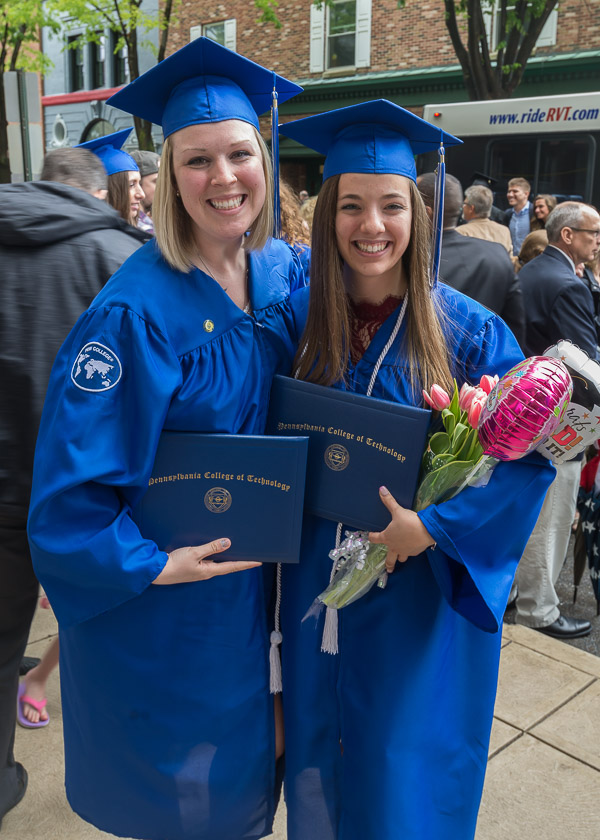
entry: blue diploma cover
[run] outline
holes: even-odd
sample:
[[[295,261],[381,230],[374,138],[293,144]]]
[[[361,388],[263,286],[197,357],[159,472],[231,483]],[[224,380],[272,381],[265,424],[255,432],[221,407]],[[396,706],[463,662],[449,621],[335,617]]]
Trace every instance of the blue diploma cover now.
[[[161,435],[148,488],[140,503],[132,512],[132,517],[140,529],[142,536],[153,541],[163,550],[203,544],[217,538],[230,537],[231,547],[217,559],[228,560],[297,563],[299,556],[308,438],[295,436],[290,438],[164,431]]]
[[[378,488],[384,484],[400,505],[412,509],[431,412],[417,407],[403,405],[276,375],[272,388],[266,433],[280,435],[309,435],[309,449],[306,482],[305,511],[360,529],[381,531],[389,524],[390,516],[379,497]]]

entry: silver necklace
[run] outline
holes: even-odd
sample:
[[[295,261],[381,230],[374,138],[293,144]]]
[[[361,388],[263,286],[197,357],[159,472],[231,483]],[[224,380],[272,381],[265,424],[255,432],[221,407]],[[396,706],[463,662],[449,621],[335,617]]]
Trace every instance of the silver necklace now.
[[[245,314],[249,314],[251,311],[251,304],[248,289],[248,276],[249,272],[247,255],[245,261],[245,291],[248,301],[242,310]],[[229,287],[223,287],[216,279],[213,274],[209,269],[199,252],[197,252],[197,256],[203,266],[205,273],[213,279],[222,289],[226,294]]]

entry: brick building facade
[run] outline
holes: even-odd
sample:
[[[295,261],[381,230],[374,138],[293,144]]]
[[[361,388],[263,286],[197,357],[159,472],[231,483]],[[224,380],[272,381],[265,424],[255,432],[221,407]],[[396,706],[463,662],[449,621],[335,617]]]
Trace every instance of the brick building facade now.
[[[397,0],[335,0],[333,8],[316,9],[310,0],[280,0],[276,10],[282,28],[262,22],[252,0],[224,0],[215,6],[196,0],[183,0],[179,13],[179,24],[170,31],[169,51],[175,51],[193,38],[205,34],[304,86],[304,93],[282,106],[280,116],[283,121],[376,98],[387,98],[420,114],[426,103],[467,101],[461,70],[444,22],[443,0],[406,0],[405,8],[398,8]],[[600,0],[563,0],[548,20],[529,61],[517,98],[592,91],[600,89]],[[318,190],[321,159],[283,137],[280,150],[283,174],[299,189]],[[470,148],[479,161],[475,167],[492,166],[486,137],[449,157],[449,171],[453,171],[453,155],[457,174],[464,180],[468,166],[473,168]],[[526,172],[538,185],[544,183],[544,173],[538,169]],[[489,40],[494,43],[494,15],[486,16]],[[499,162],[500,182],[516,174]],[[587,157],[582,165],[577,190],[589,163]],[[532,160],[543,157],[539,149],[530,151]],[[459,154],[466,159],[461,165]]]

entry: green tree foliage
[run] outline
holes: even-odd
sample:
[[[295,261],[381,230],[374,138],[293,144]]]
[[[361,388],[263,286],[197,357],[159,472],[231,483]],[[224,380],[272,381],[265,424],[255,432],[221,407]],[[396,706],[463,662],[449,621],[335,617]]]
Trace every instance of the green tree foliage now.
[[[161,61],[166,54],[169,26],[175,22],[176,13],[180,0],[166,0],[160,6],[158,16],[148,13],[142,8],[143,0],[55,0],[57,7],[64,17],[76,22],[83,29],[80,37],[70,42],[69,48],[74,49],[85,43],[98,43],[104,31],[108,29],[116,34],[115,43],[115,52],[126,46],[129,77],[131,81],[139,77],[139,46],[152,46],[143,36],[152,30],[158,28],[160,34],[157,61]],[[150,122],[134,116],[134,124],[140,149],[155,150],[151,132],[152,126]]]
[[[443,0],[445,9],[445,22],[457,57],[462,69],[465,84],[470,100],[486,100],[510,97],[521,82],[529,58],[545,23],[557,4],[556,0],[483,0]],[[496,30],[495,44],[489,44],[484,18],[485,13],[495,16]]]
[[[52,3],[44,3],[39,0],[0,0],[0,183],[10,182],[11,178],[8,150],[8,144],[5,95],[4,90],[4,73],[16,70],[43,71],[48,67],[50,62],[39,50],[39,31],[41,26],[49,26],[56,31],[58,26],[55,21]]]

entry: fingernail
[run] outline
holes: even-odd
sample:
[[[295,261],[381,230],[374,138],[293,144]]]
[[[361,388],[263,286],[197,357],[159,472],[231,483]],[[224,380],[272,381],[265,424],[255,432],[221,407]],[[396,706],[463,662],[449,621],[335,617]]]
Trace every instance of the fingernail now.
[[[220,540],[221,547],[225,548],[229,546],[231,544],[230,543],[229,539],[225,538],[224,538]]]
[[[381,486],[379,489],[379,493],[384,496],[389,495],[389,491],[388,490],[385,486]]]

